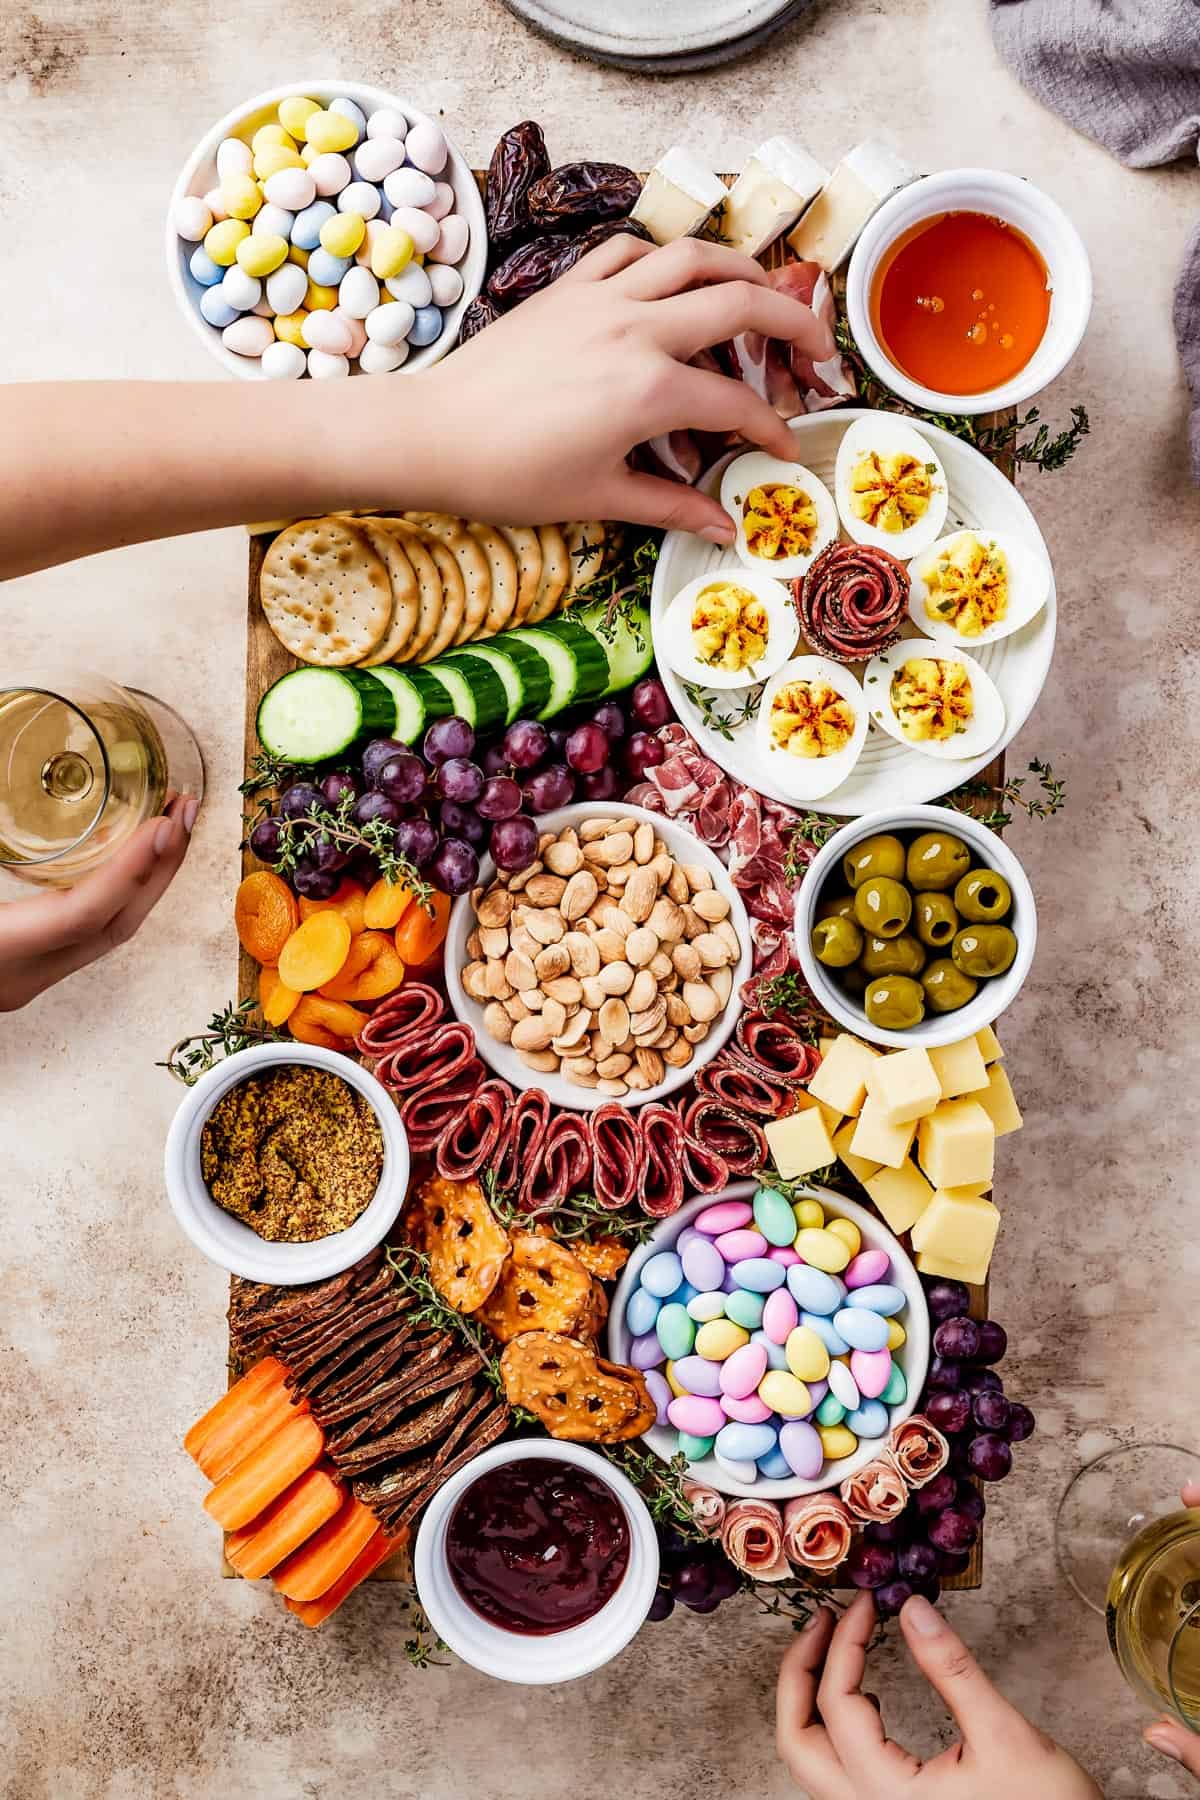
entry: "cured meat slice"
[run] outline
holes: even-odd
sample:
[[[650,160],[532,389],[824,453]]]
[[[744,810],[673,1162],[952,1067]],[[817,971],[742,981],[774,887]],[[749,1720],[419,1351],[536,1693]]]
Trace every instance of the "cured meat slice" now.
[[[438,1023],[444,1017],[446,1001],[435,989],[419,981],[406,984],[378,1005],[356,1039],[356,1046],[365,1057],[379,1057],[401,1045],[413,1034]]]
[[[401,1104],[400,1113],[412,1151],[417,1154],[427,1154],[434,1151],[443,1134],[484,1079],[484,1064],[473,1054],[452,1078],[442,1078],[434,1087],[410,1094]]]
[[[721,1546],[734,1567],[758,1580],[777,1581],[786,1579],[791,1573],[783,1544],[783,1520],[778,1506],[767,1500],[744,1498],[735,1501],[727,1507],[720,1531]]]
[[[429,1090],[449,1084],[473,1062],[477,1062],[474,1032],[468,1024],[449,1021],[430,1028],[408,1040],[404,1057],[389,1068],[385,1084],[397,1095]]]
[[[497,1189],[516,1195],[520,1190],[529,1164],[535,1156],[540,1158],[541,1145],[550,1121],[550,1102],[544,1090],[533,1088],[524,1091],[517,1098],[510,1112],[508,1129],[494,1153]]]
[[[785,1020],[744,1013],[735,1026],[734,1052],[768,1076],[793,1084],[806,1085],[821,1063],[819,1051]]]
[[[637,1199],[642,1210],[650,1217],[658,1219],[668,1217],[679,1209],[684,1197],[684,1181],[681,1160],[681,1151],[685,1134],[683,1124],[677,1112],[671,1107],[652,1102],[641,1108],[637,1122],[642,1144],[642,1157],[637,1186]]]
[[[551,1210],[575,1193],[590,1186],[593,1168],[593,1147],[587,1121],[578,1115],[564,1112],[552,1117],[542,1138],[540,1152],[532,1158],[521,1184],[519,1202],[522,1212],[535,1213]]]
[[[889,1437],[890,1450],[903,1477],[911,1488],[922,1488],[945,1468],[949,1459],[949,1446],[946,1438],[924,1415],[914,1414],[893,1429]]]
[[[842,1499],[830,1492],[818,1492],[786,1501],[783,1512],[785,1553],[792,1564],[825,1575],[832,1574],[849,1553],[855,1527],[853,1516]]]
[[[615,1100],[600,1105],[591,1115],[591,1130],[593,1146],[593,1174],[596,1200],[604,1208],[615,1211],[632,1203],[637,1195],[644,1145],[634,1115]]]
[[[721,1155],[703,1144],[687,1130],[685,1125],[680,1145],[680,1161],[686,1191],[698,1194],[709,1194],[721,1192],[728,1185],[730,1176],[729,1166]]]
[[[799,609],[802,635],[813,650],[840,662],[855,662],[871,657],[898,642],[908,614],[909,578],[904,565],[887,551],[874,546],[843,542],[830,544],[814,561],[802,579],[791,584]]]
[[[907,1504],[908,1486],[892,1454],[884,1451],[854,1475],[845,1479],[840,1486],[840,1494],[852,1513],[861,1520],[884,1523],[897,1518]]]
[[[731,1173],[750,1175],[765,1163],[767,1156],[767,1144],[762,1129],[752,1120],[736,1112],[727,1105],[700,1094],[691,1101],[684,1116],[686,1130],[707,1149],[716,1152],[724,1161]]]
[[[777,1116],[789,1098],[786,1086],[770,1080],[749,1061],[723,1053],[696,1074],[694,1085],[697,1091],[734,1109],[770,1119]]]
[[[437,1146],[436,1163],[439,1174],[448,1180],[464,1181],[476,1176],[486,1166],[490,1165],[506,1129],[515,1094],[507,1082],[496,1079],[485,1079],[458,1115],[448,1125]]]

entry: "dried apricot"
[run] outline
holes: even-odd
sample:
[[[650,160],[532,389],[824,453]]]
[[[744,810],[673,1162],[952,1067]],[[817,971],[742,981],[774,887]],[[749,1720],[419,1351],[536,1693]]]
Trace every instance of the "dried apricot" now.
[[[446,935],[452,902],[449,896],[436,890],[428,903],[416,902],[408,908],[396,928],[394,938],[396,953],[408,969],[420,969],[438,954]]]
[[[272,1026],[278,1026],[286,1022],[301,1000],[300,992],[289,987],[280,980],[277,967],[265,966],[260,969],[258,988],[260,1006],[265,1020]]]
[[[295,1039],[305,1043],[332,1050],[344,1050],[344,1041],[329,1030],[310,1010],[310,999],[305,995],[287,1021],[288,1030]]]
[[[384,931],[366,930],[353,939],[347,960],[333,981],[323,985],[320,991],[323,995],[334,1000],[355,1002],[372,1001],[392,992],[402,984],[406,969],[397,954],[390,934]]]
[[[364,907],[364,921],[368,928],[386,930],[394,929],[413,902],[413,893],[401,882],[390,882],[381,876],[367,892]]]
[[[354,1039],[368,1021],[368,1015],[343,1001],[333,1000],[318,994],[311,994],[304,997],[308,1018],[322,1026],[340,1040]]]
[[[299,914],[295,896],[279,875],[267,870],[260,870],[247,875],[238,886],[234,914],[236,930],[243,948],[260,964],[273,966],[277,963],[284,945],[299,923]]]
[[[328,900],[320,901],[302,898],[299,903],[299,917],[304,920],[319,912],[331,910],[341,913],[346,919],[352,934],[357,935],[365,928],[366,922],[364,916],[365,891],[361,884],[344,876],[338,887]]]
[[[317,989],[335,977],[347,960],[352,938],[351,929],[344,915],[337,910],[324,910],[308,916],[288,937],[279,954],[279,975],[287,986],[302,992]]]

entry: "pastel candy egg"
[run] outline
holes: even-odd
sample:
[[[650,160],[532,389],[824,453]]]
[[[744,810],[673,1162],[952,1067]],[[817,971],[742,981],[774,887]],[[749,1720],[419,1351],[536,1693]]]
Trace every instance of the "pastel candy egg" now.
[[[365,136],[367,122],[366,115],[354,100],[344,96],[339,96],[330,103],[329,111],[345,118],[354,125],[357,141]]]
[[[716,1400],[702,1396],[687,1394],[672,1399],[668,1408],[668,1418],[675,1427],[696,1436],[715,1435],[726,1427],[725,1416]]]
[[[902,1369],[894,1361],[888,1380],[879,1397],[886,1406],[900,1405],[907,1397],[907,1382]]]
[[[287,260],[288,248],[287,240],[281,236],[267,234],[259,235],[252,234],[238,244],[236,255],[239,266],[248,274],[256,278],[263,278],[285,264]]]
[[[851,1257],[851,1251],[842,1237],[825,1228],[804,1228],[798,1233],[794,1247],[805,1262],[826,1273],[836,1274],[846,1267]]]
[[[256,214],[263,202],[263,196],[256,181],[250,175],[231,175],[221,182],[221,194],[226,213],[231,219],[249,220]]]
[[[811,1198],[806,1198],[797,1202],[793,1209],[797,1230],[823,1227],[825,1220],[824,1210],[820,1202]]]
[[[681,1258],[684,1250],[690,1242],[694,1241],[701,1234],[697,1233],[694,1227],[689,1225],[683,1228],[679,1233],[674,1242],[674,1250]]]
[[[747,1229],[740,1229],[722,1234],[715,1239],[715,1247],[727,1264],[735,1264],[744,1259],[764,1257],[768,1248],[767,1242],[758,1231]]]
[[[336,317],[334,309],[309,313],[302,330],[303,341],[311,349],[319,350],[331,355],[348,354],[354,337],[346,320]]]
[[[253,168],[255,176],[263,184],[273,175],[284,169],[295,168],[305,171],[299,152],[293,147],[286,147],[278,145],[268,145],[255,154]]]
[[[318,200],[299,211],[294,221],[291,237],[294,246],[311,251],[319,245],[321,230],[326,221],[335,216],[335,208],[328,200]]]
[[[404,114],[398,109],[389,107],[376,109],[367,120],[366,132],[369,139],[377,137],[405,139],[408,129],[408,122]]]
[[[883,1250],[865,1250],[854,1256],[844,1273],[843,1278],[848,1289],[856,1289],[885,1281],[891,1269],[890,1257]]]
[[[664,1375],[657,1368],[645,1372],[646,1386],[656,1410],[656,1424],[661,1427],[668,1424],[667,1408],[672,1398],[672,1391]]]
[[[459,262],[466,253],[469,242],[469,224],[464,216],[451,212],[440,221],[440,231],[437,241],[429,253],[430,260],[437,263],[452,264]]]
[[[195,195],[182,195],[174,205],[172,221],[177,234],[187,242],[199,243],[203,239],[213,223],[211,211],[202,198]]]
[[[204,287],[214,286],[222,280],[224,271],[211,257],[203,245],[198,245],[189,260],[189,270],[194,280]]]
[[[846,1243],[852,1258],[861,1251],[862,1243],[861,1233],[856,1225],[848,1219],[840,1217],[826,1223],[826,1229]]]
[[[381,196],[379,190],[369,182],[358,180],[350,183],[337,197],[337,209],[341,212],[355,213],[365,221],[373,219],[380,210]]]
[[[842,1460],[853,1453],[858,1448],[858,1438],[843,1424],[818,1427],[818,1434],[821,1440],[825,1456],[830,1461]]]
[[[283,167],[270,175],[264,183],[264,190],[268,204],[297,213],[309,207],[313,202],[317,191],[311,170],[300,167]]]
[[[788,1336],[785,1346],[788,1367],[791,1373],[802,1381],[816,1381],[826,1377],[830,1364],[830,1355],[821,1338],[806,1325],[798,1325]]]
[[[789,1334],[799,1324],[799,1313],[794,1299],[786,1287],[780,1287],[767,1296],[763,1307],[762,1328],[768,1338],[775,1344],[785,1345]]]
[[[739,1286],[764,1295],[775,1290],[784,1284],[787,1272],[783,1267],[764,1256],[747,1258],[734,1264],[732,1272]]]
[[[719,1375],[720,1391],[737,1399],[742,1399],[757,1390],[767,1371],[767,1357],[765,1348],[750,1341],[732,1353],[720,1366]]]
[[[699,1436],[681,1431],[678,1435],[678,1449],[689,1463],[701,1462],[713,1452],[714,1439],[711,1435]]]
[[[846,1303],[848,1308],[869,1310],[877,1314],[889,1317],[901,1311],[906,1302],[903,1290],[893,1284],[878,1283],[861,1287],[849,1294]]]
[[[857,1384],[850,1369],[845,1362],[835,1359],[831,1364],[828,1374],[830,1391],[833,1396],[846,1411],[855,1409],[860,1405],[861,1397]]]
[[[713,1361],[722,1361],[750,1341],[749,1333],[728,1319],[717,1319],[700,1326],[696,1332],[695,1349],[698,1354]]]
[[[310,255],[309,251],[293,243],[289,249],[288,261],[306,270]]]
[[[334,257],[351,259],[365,236],[365,219],[358,213],[337,213],[322,225],[320,233],[320,246]]]
[[[266,296],[274,312],[278,314],[289,314],[299,309],[303,301],[307,287],[307,278],[305,270],[290,262],[286,262],[268,276],[266,283]]]
[[[859,1407],[847,1413],[845,1424],[861,1438],[874,1438],[884,1436],[889,1428],[890,1420],[887,1406],[879,1399],[864,1399]]]
[[[219,182],[236,175],[250,175],[253,163],[253,151],[250,145],[240,139],[231,137],[222,140],[217,149],[216,156],[216,169]]]
[[[226,348],[239,355],[251,358],[261,357],[264,351],[274,340],[273,327],[268,320],[250,315],[233,321],[222,331],[222,341]]]
[[[428,272],[433,300],[442,309],[454,304],[461,298],[464,291],[464,282],[462,274],[455,268],[439,263],[431,263]]]
[[[413,325],[409,334],[411,344],[415,347],[423,347],[434,343],[441,336],[443,325],[440,309],[433,305],[416,309]]]
[[[786,1422],[779,1431],[778,1447],[785,1458],[791,1473],[804,1480],[814,1480],[819,1477],[824,1459],[824,1450],[819,1434],[813,1425],[803,1420],[792,1419]]]
[[[686,1308],[688,1302],[697,1295],[698,1290],[685,1279],[671,1297]]]
[[[694,1220],[695,1229],[714,1238],[749,1225],[753,1217],[750,1205],[740,1201],[726,1201],[716,1203],[702,1210]]]
[[[721,1290],[724,1294],[728,1295],[738,1290],[738,1284],[732,1268],[727,1267],[721,1286]]]
[[[448,148],[445,136],[441,129],[431,121],[421,121],[411,127],[406,136],[406,151],[410,164],[432,176],[439,175],[447,162]]]
[[[813,1411],[813,1402],[806,1384],[789,1371],[771,1370],[764,1376],[758,1390],[759,1398],[769,1407],[785,1418],[805,1418]]]
[[[328,154],[335,154],[351,148],[358,142],[359,130],[354,121],[344,115],[331,111],[317,111],[310,115],[306,123],[306,140],[319,157]]]
[[[724,1317],[727,1297],[719,1292],[710,1291],[699,1293],[686,1303],[689,1315],[698,1323],[702,1324]]]
[[[414,252],[413,240],[407,232],[390,223],[379,233],[372,248],[370,266],[377,279],[391,281],[406,272],[424,277],[420,282],[409,282],[408,287],[413,291],[399,291],[394,297],[407,299],[414,306],[427,305],[432,297],[432,286],[429,278],[422,269],[407,270]]]
[[[425,209],[435,197],[436,185],[429,176],[412,167],[398,168],[385,177],[383,183],[384,193],[394,207],[410,207]]]
[[[733,1458],[723,1454],[717,1449],[714,1439],[713,1454],[719,1468],[731,1479],[749,1487],[757,1480],[758,1473],[756,1461]]]
[[[662,1307],[655,1322],[655,1332],[666,1355],[674,1360],[688,1356],[694,1346],[697,1330],[696,1324],[687,1314],[685,1306],[677,1302],[671,1302]]]
[[[214,263],[223,268],[235,263],[238,244],[251,233],[249,226],[243,219],[227,218],[214,224],[205,236],[204,249]]]
[[[661,1365],[665,1360],[665,1355],[656,1332],[651,1332],[634,1338],[630,1344],[629,1360],[633,1367],[642,1370]]]
[[[832,1314],[841,1306],[844,1294],[843,1285],[832,1276],[819,1268],[806,1264],[789,1268],[786,1277],[788,1289],[801,1309],[820,1314]]]
[[[434,185],[434,197],[424,203],[424,210],[428,211],[433,218],[440,221],[454,210],[456,203],[456,197],[452,186],[444,181],[437,181]]]
[[[422,253],[429,253],[437,243],[441,229],[440,224],[423,211],[409,206],[396,205],[391,220],[393,225],[408,232],[417,250]]]
[[[847,1307],[834,1314],[834,1327],[838,1334],[855,1350],[866,1352],[878,1352],[886,1349],[887,1337],[887,1323],[881,1316],[864,1310],[853,1310]]]
[[[277,315],[274,321],[275,334],[278,340],[288,342],[301,348],[305,347],[302,331],[306,313],[298,309],[290,314]]]
[[[747,1461],[753,1463],[761,1456],[767,1455],[777,1444],[777,1434],[774,1428],[765,1424],[747,1425],[736,1421],[725,1424],[716,1434],[715,1448],[720,1455],[733,1461]]]
[[[802,1260],[796,1251],[790,1247],[772,1246],[767,1253],[768,1258],[786,1269],[799,1264]]]
[[[252,155],[257,156],[269,147],[285,147],[295,150],[295,141],[281,122],[274,121],[262,125],[254,132],[250,144]]]
[[[357,174],[362,180],[373,183],[382,183],[387,176],[401,167],[405,159],[405,146],[401,140],[380,137],[368,139],[358,147],[354,159],[354,167]]]
[[[840,1403],[831,1391],[817,1406],[814,1416],[820,1426],[832,1426],[840,1423],[845,1419],[847,1409]]]
[[[275,380],[298,379],[304,375],[307,365],[304,349],[295,344],[277,339],[265,348],[261,357],[261,369],[264,377]]]
[[[673,1395],[681,1398],[687,1391],[675,1373],[674,1364],[668,1359],[663,1366],[664,1377]]]
[[[825,1397],[829,1390],[829,1384],[827,1378],[816,1381],[810,1381],[805,1384],[808,1388],[815,1408]]]
[[[344,156],[334,153],[316,155],[308,165],[308,173],[312,178],[316,194],[327,199],[340,193],[352,180],[352,170],[350,164]]]
[[[850,1347],[838,1334],[831,1318],[826,1315],[802,1311],[799,1318],[799,1323],[813,1331],[820,1339],[831,1358],[848,1355]]]
[[[720,1395],[722,1408],[727,1417],[738,1422],[754,1424],[766,1423],[773,1418],[772,1409],[755,1393],[744,1397],[737,1397],[725,1394]]]
[[[720,1383],[721,1366],[695,1354],[686,1354],[674,1364],[674,1373],[678,1382],[686,1392],[716,1399],[721,1392]]]
[[[726,1296],[725,1305],[725,1315],[739,1325],[752,1332],[761,1326],[764,1308],[764,1298],[761,1294],[739,1289]]]
[[[683,1271],[689,1281],[701,1292],[716,1289],[724,1278],[725,1262],[720,1253],[719,1245],[698,1233],[682,1250],[681,1259]]]
[[[320,246],[310,254],[307,272],[311,280],[322,286],[334,289],[338,288],[342,279],[352,266],[352,259],[348,257],[339,257]]]
[[[361,371],[370,374],[391,372],[401,366],[409,354],[408,345],[405,340],[391,347],[381,343],[368,341],[360,352],[359,365]]]
[[[274,310],[264,296],[257,302],[251,310],[256,315],[273,320],[274,316]]]
[[[787,1365],[784,1345],[772,1341],[761,1328],[753,1333],[751,1341],[761,1345],[765,1350],[770,1368],[786,1369]]]
[[[306,141],[308,118],[321,110],[319,103],[305,96],[296,95],[287,97],[279,103],[277,110],[280,123],[292,138],[300,142]]]
[[[238,309],[230,305],[223,295],[220,287],[210,287],[203,291],[199,300],[199,309],[202,316],[209,324],[219,329],[223,329],[234,323],[239,316]]]
[[[789,1478],[792,1472],[786,1457],[778,1446],[764,1457],[758,1459],[757,1466],[759,1474],[765,1479],[777,1480]]]
[[[639,1286],[630,1297],[626,1309],[626,1325],[632,1336],[641,1336],[653,1329],[661,1304],[660,1299],[644,1288]]]
[[[254,236],[279,236],[288,241],[294,224],[295,213],[275,203],[267,202],[260,210],[252,223],[251,231]]]
[[[228,217],[221,195],[219,185],[204,194],[203,199],[211,214],[214,222],[221,222]]]
[[[378,307],[380,300],[379,286],[369,269],[355,266],[344,275],[339,287],[339,308],[355,320],[363,320]]]
[[[893,1352],[900,1348],[907,1340],[907,1334],[902,1324],[896,1318],[888,1318],[888,1331],[887,1348]]]
[[[370,269],[371,256],[380,234],[389,228],[380,217],[366,218],[366,225],[363,240],[355,254],[354,260],[356,264]]]
[[[642,1267],[640,1278],[642,1287],[652,1294],[664,1299],[674,1293],[684,1277],[680,1258],[672,1251],[664,1251],[651,1256]]]
[[[236,263],[224,273],[221,284],[221,293],[226,302],[240,312],[250,311],[262,298],[262,284]]]
[[[851,1371],[862,1395],[867,1398],[878,1398],[886,1387],[892,1368],[891,1353],[884,1348],[873,1352],[856,1349],[852,1351],[850,1361]]]

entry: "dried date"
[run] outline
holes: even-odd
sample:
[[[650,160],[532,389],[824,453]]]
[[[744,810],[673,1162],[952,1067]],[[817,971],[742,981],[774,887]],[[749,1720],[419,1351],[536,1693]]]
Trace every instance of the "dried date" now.
[[[621,219],[600,222],[577,235],[551,234],[537,237],[513,250],[493,272],[487,283],[487,295],[502,311],[518,305],[569,271],[588,252],[614,235],[634,235],[645,239],[649,235],[634,221]]]
[[[460,346],[501,316],[499,309],[485,294],[481,294],[471,301],[464,311],[460,324],[458,342]]]
[[[528,195],[531,187],[550,172],[550,161],[540,126],[532,120],[527,120],[506,131],[498,140],[488,168],[485,190],[485,208],[488,236],[493,245],[503,248],[530,230]]]
[[[544,174],[528,188],[526,199],[529,218],[534,227],[542,230],[601,220],[610,220],[628,215],[641,192],[641,181],[633,171],[621,165],[590,161],[582,161],[563,165]]]

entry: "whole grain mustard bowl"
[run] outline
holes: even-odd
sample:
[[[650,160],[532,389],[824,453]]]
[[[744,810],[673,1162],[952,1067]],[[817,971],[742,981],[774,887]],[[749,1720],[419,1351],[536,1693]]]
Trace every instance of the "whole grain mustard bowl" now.
[[[410,1155],[406,1134],[394,1104],[376,1078],[342,1053],[297,1043],[269,1043],[235,1053],[202,1075],[181,1101],[168,1132],[163,1163],[168,1199],[181,1229],[196,1249],[231,1274],[274,1285],[299,1285],[327,1279],[357,1262],[384,1239],[402,1209],[409,1183]],[[206,1125],[221,1100],[247,1078],[274,1070],[318,1070],[335,1076],[366,1103],[378,1125],[382,1146],[382,1164],[373,1196],[349,1226],[306,1242],[268,1241],[214,1199],[202,1169],[202,1141]]]

